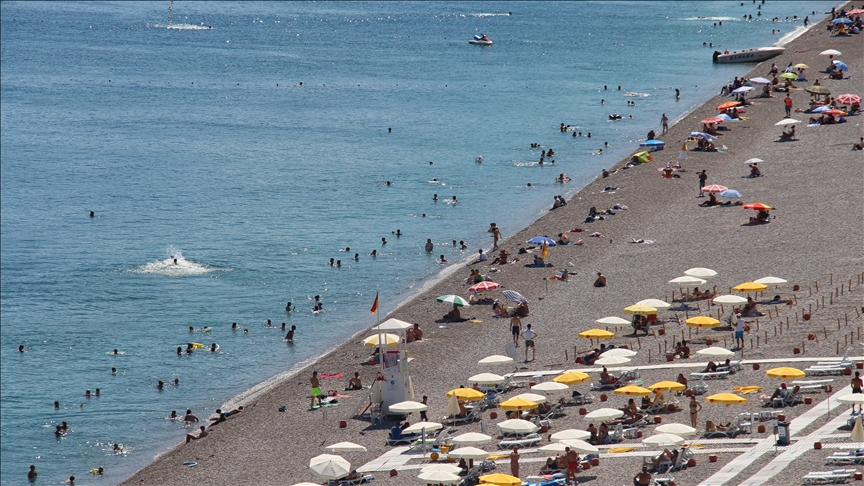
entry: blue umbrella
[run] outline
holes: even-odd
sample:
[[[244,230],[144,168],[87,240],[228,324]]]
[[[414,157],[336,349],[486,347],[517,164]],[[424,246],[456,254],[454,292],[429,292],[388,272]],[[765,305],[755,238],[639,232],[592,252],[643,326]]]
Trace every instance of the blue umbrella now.
[[[652,139],[653,140],[648,140],[642,143],[640,143],[640,146],[650,146],[648,147],[657,146],[664,146],[665,142],[664,141]]]
[[[831,107],[827,106],[820,106],[812,110],[813,113],[821,113],[828,110],[832,109]]]
[[[698,138],[702,138],[711,141],[717,141],[720,140],[716,137],[707,133],[701,132],[691,132],[690,137]]]
[[[527,241],[533,244],[541,245],[545,242],[549,246],[556,246],[555,241],[550,238],[546,236],[536,236]]]
[[[736,190],[732,189],[727,189],[727,190],[719,193],[720,196],[723,197],[731,199],[739,199],[744,196],[743,195],[743,194]]]
[[[739,121],[739,119],[732,118],[732,117],[725,113],[720,113],[722,114],[715,115],[715,117],[720,118],[726,121]]]
[[[832,20],[830,23],[833,24],[851,24],[854,22],[853,21],[847,18],[843,17]]]
[[[834,59],[833,64],[839,68],[840,70],[845,72],[848,71],[848,66],[843,62],[839,60],[835,60]]]

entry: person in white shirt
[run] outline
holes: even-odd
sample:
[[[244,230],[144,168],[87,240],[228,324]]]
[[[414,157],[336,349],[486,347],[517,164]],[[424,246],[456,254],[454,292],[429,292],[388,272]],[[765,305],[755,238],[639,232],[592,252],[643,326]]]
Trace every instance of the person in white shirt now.
[[[734,335],[736,341],[736,345],[741,349],[743,349],[744,343],[744,333],[745,321],[741,314],[737,313],[736,315],[737,319],[735,328]]]
[[[530,348],[532,352],[532,362],[536,357],[536,351],[534,343],[534,339],[539,335],[534,331],[533,331],[530,324],[528,324],[526,329],[522,333],[523,338],[525,339],[525,361],[528,362],[528,349]]]

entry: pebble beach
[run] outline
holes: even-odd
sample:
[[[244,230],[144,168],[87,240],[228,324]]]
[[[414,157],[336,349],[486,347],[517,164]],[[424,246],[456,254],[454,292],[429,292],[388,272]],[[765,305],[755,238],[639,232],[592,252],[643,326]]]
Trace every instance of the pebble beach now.
[[[747,319],[751,329],[735,359],[743,360],[742,370],[726,379],[710,381],[708,394],[731,392],[733,386],[758,386],[769,393],[780,383],[763,372],[774,366],[805,368],[819,360],[844,355],[864,361],[860,340],[864,283],[862,153],[851,149],[864,133],[861,115],[849,116],[843,124],[807,127],[808,113],[794,113],[797,140],[779,142],[784,113],[782,92],[769,99],[753,98],[739,122],[729,123],[716,145],[727,147],[718,152],[679,151],[693,131],[701,131],[701,120],[717,113],[716,106],[730,99],[719,94],[656,137],[666,142],[665,150],[651,153],[652,162],[624,169],[630,157],[609,168],[610,177],[595,179],[561,206],[498,244],[521,261],[496,267],[489,261],[461,267],[385,316],[420,325],[424,340],[406,344],[416,397],[427,396],[431,421],[445,416],[446,392],[466,383],[469,376],[486,371],[503,374],[513,369],[483,369],[476,362],[489,355],[502,354],[510,339],[509,319],[495,318],[490,305],[477,305],[461,310],[469,322],[436,323],[450,307],[435,300],[445,294],[469,295],[463,280],[476,268],[506,289],[516,290],[530,300],[530,315],[521,321],[536,330],[536,360],[522,362],[524,347],[520,344],[516,370],[520,376],[540,376],[547,382],[560,370],[587,371],[595,379],[601,369],[577,364],[574,359],[597,344],[577,337],[579,332],[599,326],[593,321],[608,316],[627,317],[622,309],[647,297],[673,302],[680,289],[667,283],[691,267],[707,267],[719,273],[707,285],[726,295],[733,286],[771,275],[789,282],[765,291],[757,300],[768,300],[776,294],[793,305],[761,305],[764,317]],[[363,468],[393,448],[384,443],[392,423],[375,424],[351,414],[363,403],[369,391],[342,391],[355,371],[367,386],[374,380],[378,366],[363,365],[371,352],[358,341],[370,333],[365,331],[302,370],[269,383],[225,405],[246,407],[243,412],[210,428],[208,437],[172,448],[121,484],[267,484],[324,483],[308,467],[310,459],[324,452],[324,446],[345,440],[363,445],[368,451],[342,454],[360,472],[373,475],[375,485],[421,484],[416,473],[431,460],[418,453],[399,467]],[[723,443],[693,438],[696,465],[673,473],[676,484],[798,484],[807,472],[837,469],[825,464],[825,457],[843,448],[806,449],[785,467],[762,471],[784,451],[766,447],[728,481],[709,479],[743,454],[772,437],[772,427],[737,436],[740,442]],[[661,310],[659,318],[674,320],[637,339],[629,327],[608,329],[617,334],[603,343],[629,347],[638,353],[624,369],[637,368],[646,385],[703,369],[707,360],[696,357],[668,362],[664,353],[684,337],[694,352],[707,346],[706,340],[731,349],[733,338],[728,328],[694,330],[683,321],[699,314],[726,319],[730,311],[702,300],[690,303],[690,311]],[[864,46],[859,35],[834,37],[825,29],[831,15],[788,44],[784,53],[753,68],[745,77],[767,76],[771,64],[807,63],[810,83],[799,83],[791,93],[794,108],[806,108],[811,95],[802,89],[816,79],[834,95],[864,92]],[[783,408],[782,413],[793,423],[791,448],[814,442],[848,444],[848,429],[819,431],[849,407],[825,402],[849,385],[849,376],[834,376],[833,390],[808,393],[812,403]],[[720,184],[743,192],[742,202],[770,204],[775,219],[760,225],[746,224],[755,212],[736,206],[700,207],[698,172],[706,170],[708,184]],[[643,460],[638,456],[609,454],[601,448],[600,465],[578,473],[579,484],[611,485],[631,484]],[[578,227],[583,244],[550,247],[546,268],[529,267],[531,254],[517,254],[534,235],[555,236]],[[726,406],[702,402],[698,428],[702,433],[706,419],[725,424],[742,412],[765,411],[757,394],[745,395],[747,404]],[[322,380],[322,388],[350,395],[333,408],[309,410],[309,379],[313,370],[343,377]],[[485,430],[495,441],[482,447],[492,454],[499,439],[492,410],[486,410],[482,421],[457,426],[452,435]],[[835,80],[820,72],[830,61],[819,52],[837,48],[850,69],[845,79]],[[567,406],[563,417],[553,419],[549,432],[589,426],[577,406]],[[522,449],[521,479],[538,473],[546,455],[532,448]],[[604,220],[585,223],[589,208],[608,209],[617,203],[627,207]],[[623,407],[629,398],[609,393],[605,404],[598,398],[584,408]],[[690,423],[686,410],[660,413],[661,423]],[[679,178],[665,179],[657,169],[680,162]],[[750,178],[746,160],[758,158],[763,177]],[[639,453],[657,451],[629,438],[616,446],[629,446]],[[571,277],[567,281],[545,280],[566,267]],[[498,459],[496,472],[509,473],[509,459]],[[505,393],[502,400],[530,390],[528,384]],[[598,271],[608,278],[606,288],[593,286]],[[820,406],[824,411],[810,420],[804,415]],[[503,301],[499,290],[485,295]],[[644,428],[645,437],[652,434],[655,424]],[[588,382],[573,388],[587,392]]]

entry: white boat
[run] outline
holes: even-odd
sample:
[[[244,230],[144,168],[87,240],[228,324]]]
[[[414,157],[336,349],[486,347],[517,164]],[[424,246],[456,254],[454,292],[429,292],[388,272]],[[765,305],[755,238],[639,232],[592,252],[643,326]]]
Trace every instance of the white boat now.
[[[468,41],[471,44],[480,45],[489,46],[487,45],[492,45],[492,41],[484,34],[479,34],[481,35],[475,35],[473,39]]]
[[[756,48],[737,50],[726,53],[715,51],[713,55],[713,63],[738,63],[761,62],[781,54],[785,51],[785,47],[762,47]]]

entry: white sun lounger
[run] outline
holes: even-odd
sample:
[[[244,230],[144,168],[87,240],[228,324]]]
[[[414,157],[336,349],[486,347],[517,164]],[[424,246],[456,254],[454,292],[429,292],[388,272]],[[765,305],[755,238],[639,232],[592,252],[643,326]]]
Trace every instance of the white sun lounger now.
[[[843,374],[847,368],[851,368],[851,365],[847,366],[840,365],[816,366],[812,366],[804,370],[808,376],[815,375]]]
[[[834,464],[838,465],[843,464],[864,464],[864,451],[860,450],[856,450],[843,452],[835,452],[833,455],[826,458],[826,464]]]
[[[511,449],[518,446],[519,447],[524,448],[538,445],[542,439],[538,434],[534,433],[522,437],[502,440],[497,446],[501,449]]]
[[[690,374],[691,379],[705,380],[708,379],[724,379],[728,377],[731,371],[719,371],[717,372],[712,372],[708,373],[696,372]]]
[[[856,470],[854,469],[837,469],[839,470],[820,472],[811,472],[806,475],[802,479],[805,484],[827,484],[844,483],[849,479],[850,479]]]

